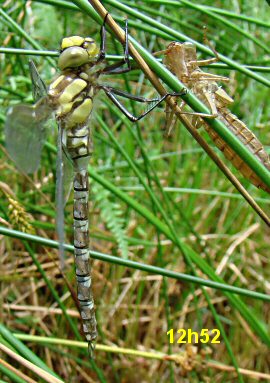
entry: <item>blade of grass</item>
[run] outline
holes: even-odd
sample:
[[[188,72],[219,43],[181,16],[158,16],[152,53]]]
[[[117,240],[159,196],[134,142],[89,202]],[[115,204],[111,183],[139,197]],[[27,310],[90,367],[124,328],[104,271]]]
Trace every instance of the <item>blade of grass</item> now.
[[[246,39],[251,41],[256,45],[262,49],[267,53],[270,53],[270,50],[267,45],[266,45],[257,38],[253,36],[249,33],[235,24],[221,16],[202,6],[195,4],[191,3],[190,1],[182,0],[177,0],[179,1],[175,3],[179,6],[179,2],[185,5],[185,7],[189,8],[194,9],[211,17],[212,20],[214,20],[216,25],[221,24],[223,24],[227,26],[230,30],[235,31],[239,34],[245,37]],[[165,0],[163,4],[167,4]]]
[[[228,10],[205,5],[200,5],[200,7],[204,8],[213,12],[226,16],[230,18],[234,18],[240,20],[246,21],[250,23],[254,23],[255,24],[266,28],[270,28],[270,24],[261,20],[248,16],[228,11]],[[147,3],[160,4],[164,4],[165,2],[167,6],[169,5],[174,6],[178,8],[182,6],[180,5],[178,0],[166,0],[166,2],[163,0],[147,0]]]
[[[42,51],[42,46],[35,41],[21,26],[17,23],[1,8],[0,9],[0,14],[9,24],[14,31],[20,35],[31,45],[36,49]],[[56,66],[54,60],[53,60],[49,57],[47,58],[46,58],[50,65],[54,67]]]
[[[0,350],[6,354],[11,358],[16,360],[19,363],[25,367],[29,369],[35,374],[49,383],[63,383],[63,380],[56,377],[50,373],[30,362],[26,359],[16,353],[6,346],[0,343]],[[31,378],[31,382],[35,382],[32,380]]]
[[[23,55],[42,56],[58,57],[60,52],[56,51],[51,51],[27,49],[14,48],[0,47],[0,53],[7,54]],[[270,72],[270,67],[268,66],[246,65],[244,65],[244,67],[253,71],[268,73]],[[231,67],[226,64],[218,63],[212,63],[214,64],[206,65],[206,67],[208,67],[218,69],[228,69]],[[109,61],[119,61],[123,59],[125,57],[122,55],[118,55],[106,54],[106,59]],[[0,89],[4,89],[3,85],[2,87],[1,85]],[[130,58],[130,61],[133,61],[133,58]],[[10,88],[9,91],[11,92]],[[160,61],[162,60],[157,60]]]
[[[39,358],[27,347],[18,339],[14,337],[12,333],[2,324],[0,322],[0,334],[17,352],[32,363],[44,370],[46,371],[55,377],[60,379],[60,377],[53,371]]]
[[[91,257],[106,262],[140,270],[153,274],[160,275],[179,280],[198,284],[217,289],[222,291],[226,291],[230,294],[237,294],[265,301],[270,303],[270,296],[265,294],[231,285],[225,284],[219,276],[220,281],[208,280],[186,274],[173,271],[167,269],[145,264],[121,258],[91,250]],[[26,241],[35,243],[52,248],[58,248],[60,244],[56,241],[26,233],[0,226],[0,234]],[[66,251],[73,253],[74,249],[72,245],[64,245]],[[126,195],[129,199],[131,198]],[[187,248],[189,248],[186,244]]]
[[[64,305],[59,296],[53,285],[47,276],[46,273],[42,267],[32,248],[31,248],[27,242],[24,242],[26,249],[31,257],[39,272],[44,280],[55,300],[56,301],[63,312],[63,314],[68,322],[77,339],[82,339],[80,334],[76,326],[71,318],[67,313],[65,305]]]
[[[242,200],[242,196],[240,194],[227,192],[221,192],[217,190],[207,190],[188,188],[168,187],[164,187],[164,191],[170,193],[190,194],[205,195],[218,196],[227,199],[235,199]],[[121,190],[126,191],[142,191],[145,189],[140,185],[134,185],[132,186],[121,186]],[[256,198],[254,200],[263,204],[270,204],[270,200],[266,198],[258,198],[260,197]]]
[[[17,373],[13,371],[12,366],[11,366],[6,362],[4,360],[0,359],[0,371],[2,372],[3,376],[10,378],[11,382],[18,383],[30,383],[23,379],[17,374]],[[0,380],[1,383],[7,383],[6,381]]]

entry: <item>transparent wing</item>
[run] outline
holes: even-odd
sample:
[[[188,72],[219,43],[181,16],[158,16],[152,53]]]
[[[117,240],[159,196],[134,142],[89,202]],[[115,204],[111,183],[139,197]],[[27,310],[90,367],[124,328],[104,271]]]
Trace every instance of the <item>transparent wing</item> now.
[[[64,201],[64,205],[66,204],[69,198],[73,182],[74,174],[73,170],[73,166],[70,159],[67,154],[65,150],[63,150],[63,189]]]
[[[41,77],[39,74],[39,73],[33,60],[29,60],[29,67],[32,84],[32,93],[34,101],[35,102],[36,102],[42,98],[47,95],[47,90],[46,86]]]
[[[6,147],[10,155],[20,170],[26,173],[32,173],[37,170],[40,162],[41,152],[45,137],[47,120],[51,113],[45,104],[39,106],[39,107],[29,105],[19,104],[10,108],[8,111],[5,124],[5,135]]]
[[[74,170],[73,166],[72,161],[68,153],[66,146],[66,130],[62,128],[62,151],[63,171],[63,191],[64,205],[66,204],[69,198],[70,192],[72,187],[74,175]]]
[[[63,162],[62,139],[62,135],[63,133],[61,128],[61,124],[59,124],[58,128],[57,151],[56,175],[56,212],[57,210],[56,218],[57,222],[56,223],[57,235],[58,233],[59,247],[60,267],[62,271],[65,266],[64,242],[65,238],[64,223],[64,201],[63,178]]]
[[[46,86],[41,78],[33,61],[29,61],[29,66],[33,89],[33,97],[36,103],[34,106],[23,104],[19,104],[12,107],[8,110],[5,126],[6,147],[10,155],[20,170],[26,173],[33,173],[39,166],[42,147],[45,139],[46,131],[46,123],[52,112],[48,105],[46,94],[47,96]]]
[[[57,221],[56,225],[59,242],[59,249],[60,265],[61,269],[64,269],[65,265],[64,240],[65,240],[64,221],[64,208],[69,196],[71,189],[73,178],[73,167],[65,149],[65,131],[62,127],[59,121],[58,130],[57,160],[56,169],[56,207],[57,213],[56,215]]]
[[[61,172],[63,187],[63,202],[64,206],[65,206],[69,198],[73,182],[74,175],[74,171],[72,161],[68,153],[68,151],[66,147],[66,133],[65,129],[61,126],[61,122],[59,120],[58,125],[58,137],[57,160],[57,167],[55,168],[59,169],[60,167],[61,162],[62,164],[63,175]],[[60,140],[60,131],[61,133],[61,141]]]

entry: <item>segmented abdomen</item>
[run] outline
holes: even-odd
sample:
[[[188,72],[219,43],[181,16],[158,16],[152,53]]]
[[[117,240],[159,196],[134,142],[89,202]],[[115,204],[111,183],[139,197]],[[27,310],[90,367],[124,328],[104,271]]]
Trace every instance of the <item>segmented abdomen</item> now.
[[[88,172],[87,168],[90,158],[91,153],[90,136],[90,130],[88,124],[81,126],[77,126],[68,130],[67,137],[67,150],[73,162],[74,168],[74,206],[73,210],[74,228],[74,250],[76,271],[78,298],[83,325],[83,331],[88,342],[93,342],[97,337],[97,331],[93,297],[92,290],[92,283],[90,259],[89,240],[89,219],[88,221],[89,208],[88,204],[89,192]]]
[[[258,139],[247,127],[247,126],[226,108],[218,109],[219,114],[218,119],[222,121],[235,136],[239,138],[243,144],[247,146],[247,147],[268,170],[270,170],[270,164],[269,157],[260,141]],[[269,187],[262,182],[262,181],[253,171],[228,145],[208,124],[204,124],[204,126],[209,135],[214,142],[217,147],[222,151],[227,159],[241,172],[244,177],[248,179],[256,186],[270,193]]]
[[[211,94],[213,95],[213,100],[216,106],[218,114],[218,118],[249,150],[269,171],[270,169],[270,162],[269,157],[260,141],[236,115],[232,114],[230,110],[225,107],[223,102],[219,100],[218,96],[214,90]],[[270,188],[266,185],[263,182],[254,172],[216,132],[203,120],[199,118],[200,121],[199,126],[202,124],[217,147],[222,151],[225,156],[234,166],[234,167],[240,171],[242,175],[257,187],[262,189],[270,193]],[[208,106],[208,102],[204,95],[204,92],[197,92],[194,84],[192,88],[194,94],[206,105]],[[216,83],[212,81],[211,86],[216,85],[217,91],[219,89]]]
[[[61,75],[50,85],[48,94],[51,104],[54,108],[56,113],[56,118],[61,121],[61,126],[66,132],[66,148],[74,167],[74,207],[73,211],[74,241],[74,249],[76,272],[78,298],[83,325],[83,331],[88,342],[93,342],[97,337],[97,331],[92,290],[92,284],[90,258],[89,241],[88,198],[89,194],[88,173],[87,168],[92,150],[90,137],[89,120],[92,110],[92,99],[94,90],[86,73],[82,73],[78,74],[70,72],[71,73]]]
[[[80,169],[75,169],[74,184],[74,207],[73,211],[74,225],[74,250],[76,271],[78,298],[83,325],[83,331],[88,342],[94,341],[97,337],[97,332],[92,289],[92,285],[89,243],[89,225],[88,214],[89,210],[88,205],[89,188],[88,179],[88,171],[85,169]]]

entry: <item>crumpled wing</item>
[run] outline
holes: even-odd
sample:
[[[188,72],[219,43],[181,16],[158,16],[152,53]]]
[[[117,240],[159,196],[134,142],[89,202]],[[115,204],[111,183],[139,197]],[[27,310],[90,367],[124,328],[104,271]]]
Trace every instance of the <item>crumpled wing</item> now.
[[[28,173],[32,173],[36,171],[40,164],[41,152],[45,137],[47,116],[49,115],[46,105],[41,105],[38,109],[34,106],[23,104],[19,104],[10,108],[8,111],[5,124],[5,139],[8,152],[18,168],[23,172]]]
[[[32,84],[32,93],[34,101],[35,103],[43,97],[47,95],[47,90],[46,86],[41,77],[39,74],[39,73],[33,60],[29,60],[29,67]]]

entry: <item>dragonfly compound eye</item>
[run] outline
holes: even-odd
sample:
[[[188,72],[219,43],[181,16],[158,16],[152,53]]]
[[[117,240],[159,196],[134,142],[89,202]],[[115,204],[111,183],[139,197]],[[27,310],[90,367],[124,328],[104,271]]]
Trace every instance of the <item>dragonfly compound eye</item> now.
[[[63,39],[61,43],[61,49],[58,64],[59,69],[63,70],[67,68],[75,68],[90,62],[96,58],[99,52],[99,48],[93,39],[89,37],[83,38],[79,36],[72,36]]]
[[[90,61],[89,60],[89,56],[87,51],[83,48],[77,46],[73,46],[64,50],[60,55],[58,61],[58,66],[60,70],[63,70],[67,68],[73,68],[78,67],[85,64]]]

